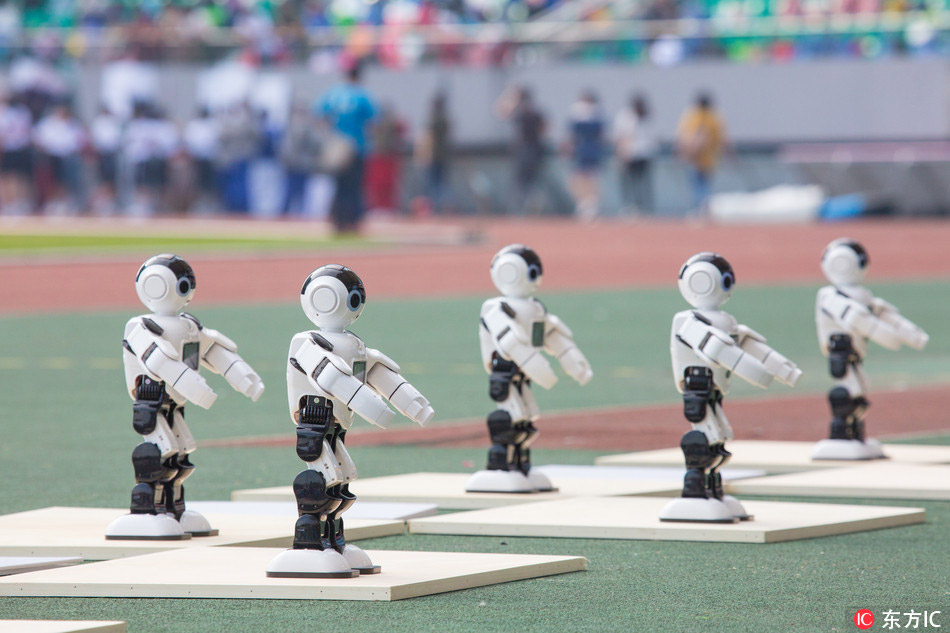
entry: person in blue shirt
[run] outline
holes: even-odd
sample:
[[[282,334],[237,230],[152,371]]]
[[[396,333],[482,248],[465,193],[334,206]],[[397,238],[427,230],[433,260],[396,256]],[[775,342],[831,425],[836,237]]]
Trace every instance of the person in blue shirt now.
[[[314,107],[315,113],[327,121],[336,132],[352,144],[352,154],[336,171],[337,188],[331,213],[331,217],[338,232],[352,232],[357,230],[365,212],[362,193],[363,189],[365,156],[368,150],[367,128],[377,114],[377,107],[371,95],[361,85],[361,65],[357,62],[347,70],[346,81],[331,88],[317,102]]]
[[[575,215],[583,220],[590,220],[598,215],[600,204],[600,171],[606,148],[604,139],[605,125],[603,114],[596,94],[591,91],[584,91],[569,109],[569,132],[568,151],[573,169],[571,187],[576,206]]]

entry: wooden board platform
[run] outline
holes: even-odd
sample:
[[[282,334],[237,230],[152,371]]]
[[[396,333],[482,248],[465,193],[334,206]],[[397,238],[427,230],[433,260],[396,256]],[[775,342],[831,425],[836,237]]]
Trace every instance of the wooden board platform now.
[[[731,482],[726,485],[729,490],[736,493],[747,494],[830,497],[846,497],[929,500],[950,500],[950,465],[915,465],[895,463],[871,463],[861,466],[778,475]]]
[[[47,557],[25,556],[0,556],[0,576],[65,566],[81,563],[83,559],[79,557]],[[1,626],[0,631],[4,631]]]
[[[294,520],[278,516],[208,515],[211,525],[221,530],[219,536],[196,538],[178,541],[156,541],[106,540],[104,536],[106,526],[116,517],[126,513],[123,509],[52,507],[0,516],[0,556],[77,556],[89,560],[104,560],[152,553],[172,549],[191,549],[204,547],[227,546],[289,547],[292,541]],[[346,523],[347,539],[356,540],[404,533],[404,521],[354,520]]]
[[[280,548],[197,548],[173,550],[134,558],[122,559],[20,575],[0,580],[0,596],[65,596],[104,597],[309,599],[389,601],[587,569],[586,558],[566,556],[390,551],[367,551],[373,561],[382,567],[382,573],[347,579],[315,579],[267,578],[264,569]]]
[[[925,520],[925,510],[918,508],[742,501],[755,520],[731,524],[661,522],[657,516],[669,499],[651,497],[609,497],[605,498],[572,499],[447,514],[409,521],[410,532],[434,534],[621,539],[722,542],[771,543],[920,523]]]
[[[671,495],[679,493],[683,483],[674,481],[576,478],[554,481],[559,490],[555,492],[524,494],[489,493],[468,493],[463,489],[471,474],[419,472],[408,474],[362,479],[351,484],[350,489],[358,498],[369,501],[414,502],[429,502],[445,509],[474,509],[546,501],[590,495],[593,488],[601,496],[628,495]],[[271,488],[237,490],[232,493],[232,499],[238,501],[285,501],[294,499],[290,485]]]
[[[811,454],[817,442],[739,440],[727,443],[726,447],[732,454],[726,468],[762,469],[769,473],[784,473],[854,466],[869,463],[864,462],[825,460],[811,460]],[[613,466],[683,466],[683,454],[679,447],[667,449],[602,456],[595,460],[596,465]],[[950,446],[884,444],[884,450],[889,458],[886,462],[912,464],[950,464]]]
[[[216,514],[266,515],[290,517],[294,520],[298,515],[297,504],[293,499],[284,501],[189,501],[188,507],[205,515]],[[359,500],[344,513],[347,522],[357,519],[370,519],[400,521],[434,515],[438,513],[437,505],[430,503],[396,503],[363,501]]]
[[[4,633],[126,633],[127,629],[124,621],[74,621],[52,620],[0,620],[0,630]]]
[[[564,479],[594,479],[601,480],[608,479],[674,482],[678,486],[682,485],[686,470],[684,466],[674,467],[619,466],[585,465],[545,465],[535,468],[553,480],[560,481]],[[719,471],[724,481],[764,476],[766,472],[761,469],[740,469],[728,467]]]

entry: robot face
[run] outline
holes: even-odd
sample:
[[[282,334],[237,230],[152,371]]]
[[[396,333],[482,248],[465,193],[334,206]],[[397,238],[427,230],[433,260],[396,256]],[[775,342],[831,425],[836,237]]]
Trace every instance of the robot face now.
[[[541,283],[543,272],[541,260],[533,250],[526,246],[519,244],[512,244],[501,249],[494,257],[491,264],[491,279],[501,293],[506,296],[521,297],[527,297],[533,295],[538,289]]]
[[[849,238],[840,238],[831,242],[824,251],[821,264],[822,269],[827,278],[835,285],[845,285],[858,284],[864,279],[869,261],[868,253],[861,244]]]
[[[319,327],[331,329],[343,329],[356,320],[361,313],[365,304],[366,295],[362,280],[351,270],[341,265],[327,265],[317,269],[308,276],[301,289],[301,305],[308,318]]]
[[[156,314],[163,315],[176,315],[192,300],[196,286],[196,278],[193,270],[187,262],[175,255],[169,254],[161,254],[148,259],[140,268],[136,277],[136,291],[143,304]]]
[[[734,270],[727,260],[715,253],[709,252],[703,252],[693,256],[686,261],[680,270],[678,285],[681,294],[692,306],[702,309],[716,309],[729,299],[736,280]]]

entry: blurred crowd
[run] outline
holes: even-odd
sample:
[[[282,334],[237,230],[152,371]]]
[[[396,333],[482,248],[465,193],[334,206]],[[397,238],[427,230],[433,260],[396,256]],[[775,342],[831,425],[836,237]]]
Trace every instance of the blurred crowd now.
[[[906,54],[946,55],[950,50],[950,33],[947,22],[950,0],[623,0],[138,0],[32,0],[0,5],[0,58],[28,49],[61,59],[108,59],[131,45],[137,47],[143,60],[210,62],[238,51],[247,59],[266,64],[310,61],[318,64],[322,47],[344,48],[349,55],[398,69],[427,61],[471,65],[501,65],[548,57],[585,60],[648,61],[662,66],[695,59],[782,60],[827,56],[872,58]],[[520,26],[546,24],[554,27],[534,35]],[[471,27],[504,23],[505,28],[488,30]]]

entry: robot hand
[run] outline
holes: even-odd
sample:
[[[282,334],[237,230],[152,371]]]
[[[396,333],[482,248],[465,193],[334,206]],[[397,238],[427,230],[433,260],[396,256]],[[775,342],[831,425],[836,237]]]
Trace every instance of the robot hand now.
[[[898,316],[897,330],[899,336],[904,343],[910,347],[920,350],[924,349],[929,341],[929,335],[923,330],[908,320]]]
[[[216,400],[217,395],[208,385],[205,379],[194,370],[185,371],[172,388],[182,395],[189,401],[205,409],[209,409]]]
[[[560,359],[561,366],[563,370],[582,386],[587,384],[593,376],[593,372],[587,359],[579,349],[575,347],[566,352]]]
[[[372,424],[386,429],[395,417],[395,413],[389,408],[383,399],[369,388],[361,388],[356,393],[348,406],[359,415]]]
[[[775,370],[775,378],[780,382],[793,388],[803,373],[794,363],[786,359],[785,363],[775,367],[770,366],[769,370]]]
[[[405,411],[405,415],[417,423],[421,426],[425,426],[434,416],[434,410],[429,403],[426,398],[420,395],[409,404]]]
[[[258,374],[245,362],[242,360],[234,363],[226,372],[225,378],[234,389],[256,402],[265,390],[264,384]]]

